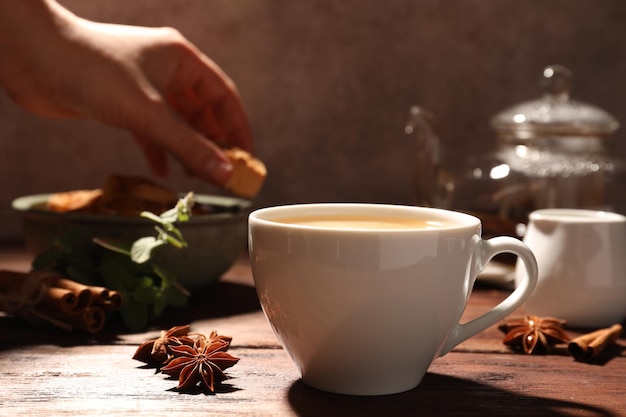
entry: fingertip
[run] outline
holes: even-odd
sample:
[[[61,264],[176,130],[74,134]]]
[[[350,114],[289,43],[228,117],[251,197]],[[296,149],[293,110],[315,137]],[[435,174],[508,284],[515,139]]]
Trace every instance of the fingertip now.
[[[226,184],[230,178],[232,174],[233,170],[233,166],[230,161],[215,157],[210,159],[205,166],[204,177],[217,185],[222,186]]]

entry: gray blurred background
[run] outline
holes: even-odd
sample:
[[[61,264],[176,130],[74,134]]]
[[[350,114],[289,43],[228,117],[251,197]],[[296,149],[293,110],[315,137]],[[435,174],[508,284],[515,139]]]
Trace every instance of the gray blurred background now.
[[[257,155],[266,162],[270,175],[254,205],[263,206],[294,202],[345,201],[413,203],[411,176],[415,145],[402,131],[410,105],[419,104],[431,109],[441,119],[445,144],[453,164],[471,153],[485,152],[493,146],[495,138],[488,124],[490,117],[505,107],[540,96],[539,78],[544,65],[563,64],[574,72],[573,98],[598,105],[626,123],[626,20],[625,0],[291,0],[65,0],[61,2],[80,16],[100,21],[140,25],[176,27],[227,72],[237,84],[245,102],[255,136]],[[146,163],[128,133],[87,121],[58,121],[38,118],[17,107],[0,91],[0,241],[18,240],[21,228],[9,202],[21,195],[100,186],[110,173],[150,176]],[[178,167],[163,183],[180,191],[220,193],[214,188],[187,177]],[[620,128],[611,145],[614,155],[626,156],[626,133]]]

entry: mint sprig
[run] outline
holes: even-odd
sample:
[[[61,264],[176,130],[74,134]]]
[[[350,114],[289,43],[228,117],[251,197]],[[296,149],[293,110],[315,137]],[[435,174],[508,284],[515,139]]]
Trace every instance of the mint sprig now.
[[[159,215],[145,211],[139,215],[156,223],[155,228],[157,232],[157,236],[149,236],[140,238],[133,243],[129,250],[118,242],[96,237],[94,241],[105,248],[126,254],[135,262],[139,264],[147,263],[151,259],[152,251],[160,246],[169,244],[179,249],[187,247],[187,243],[179,229],[175,225],[176,222],[183,222],[188,221],[191,217],[191,209],[194,203],[193,193],[189,192],[185,197],[179,199],[175,207]]]
[[[99,237],[92,238],[95,245],[84,245],[74,244],[72,236],[54,241],[51,248],[37,256],[33,262],[33,268],[37,270],[46,269],[55,271],[64,276],[89,285],[100,285],[121,292],[123,299],[121,316],[127,328],[133,331],[143,330],[153,318],[160,317],[168,306],[179,307],[186,306],[189,293],[179,284],[175,272],[167,270],[158,265],[153,256],[157,248],[167,245],[180,249],[188,247],[181,231],[176,227],[176,223],[188,221],[191,217],[191,209],[194,203],[193,193],[189,193],[178,201],[175,207],[159,215],[144,211],[141,216],[155,223],[156,235],[143,237],[131,242]]]

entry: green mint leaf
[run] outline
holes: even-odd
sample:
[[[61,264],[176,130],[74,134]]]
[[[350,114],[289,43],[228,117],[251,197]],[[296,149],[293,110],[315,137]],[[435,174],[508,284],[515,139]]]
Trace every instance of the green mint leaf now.
[[[151,236],[137,239],[133,244],[130,251],[130,256],[133,261],[139,264],[147,263],[150,259],[152,250],[167,243],[166,241],[157,239],[157,238]]]
[[[141,285],[137,286],[134,290],[132,296],[133,301],[141,304],[145,304],[149,305],[154,303],[158,298],[158,289],[154,287],[150,279],[149,282],[145,282]]]
[[[191,216],[191,211],[193,206],[195,202],[193,192],[189,192],[186,196],[179,200],[176,205],[175,208],[177,212],[178,220],[182,222],[189,220]]]
[[[173,223],[179,220],[178,211],[176,207],[166,211],[159,216],[159,223],[165,224],[166,223]]]
[[[105,285],[112,290],[123,290],[132,288],[133,280],[132,274],[120,264],[112,261],[105,261],[100,265],[99,269]]]
[[[163,313],[167,305],[168,298],[165,292],[157,292],[159,293],[155,294],[155,298],[153,306],[153,313],[155,317],[160,317]]]
[[[165,222],[167,222],[167,220],[165,220],[161,217],[155,214],[150,212],[145,211],[140,213],[140,216],[148,219],[154,222],[161,224]]]

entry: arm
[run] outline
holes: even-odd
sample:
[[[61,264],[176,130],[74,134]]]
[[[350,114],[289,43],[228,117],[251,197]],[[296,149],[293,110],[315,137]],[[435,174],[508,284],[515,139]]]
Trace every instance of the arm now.
[[[152,170],[158,175],[167,175],[167,154],[172,155],[192,173],[206,181],[219,185],[226,184],[233,168],[219,146],[236,146],[248,150],[252,147],[251,133],[241,100],[234,84],[220,68],[175,30],[170,28],[149,28],[98,23],[77,17],[52,0],[0,0],[0,83],[17,104],[39,115],[50,117],[78,117],[89,118],[130,131],[145,154]]]

